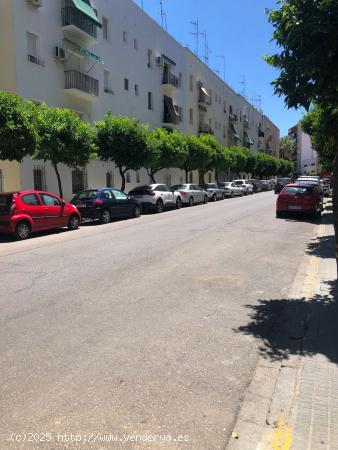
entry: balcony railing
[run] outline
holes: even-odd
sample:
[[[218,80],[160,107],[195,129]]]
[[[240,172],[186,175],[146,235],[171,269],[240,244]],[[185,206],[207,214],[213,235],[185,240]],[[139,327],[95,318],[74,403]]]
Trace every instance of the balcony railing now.
[[[199,133],[202,134],[209,134],[214,135],[214,131],[212,129],[208,124],[202,123],[199,126]]]
[[[62,26],[66,26],[73,25],[85,32],[92,37],[97,38],[97,25],[90,20],[76,8],[72,6],[67,6],[62,9]]]
[[[177,77],[173,74],[169,72],[164,72],[163,75],[162,83],[163,85],[167,85],[169,84],[175,87],[178,87],[179,85],[179,78]]]
[[[84,92],[94,96],[99,96],[99,81],[87,75],[75,70],[70,70],[65,72],[65,89],[76,89]]]

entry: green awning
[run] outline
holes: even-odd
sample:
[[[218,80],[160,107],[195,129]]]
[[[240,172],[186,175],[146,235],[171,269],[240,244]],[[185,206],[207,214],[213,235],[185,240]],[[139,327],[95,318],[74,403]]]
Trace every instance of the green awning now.
[[[233,123],[231,121],[230,124],[230,129],[232,133],[233,138],[237,140],[240,140],[240,138]]]
[[[70,40],[66,38],[64,38],[64,40],[72,45],[79,53],[84,55],[88,57],[89,58],[96,60],[97,62],[104,63],[103,58],[93,53],[87,49],[83,47],[82,47]]]
[[[74,5],[80,12],[84,14],[93,22],[97,25],[97,26],[102,27],[102,25],[98,19],[98,18],[95,11],[90,4],[89,0],[72,0]]]
[[[254,144],[254,142],[251,138],[247,132],[245,132],[244,135],[247,144],[252,145]]]

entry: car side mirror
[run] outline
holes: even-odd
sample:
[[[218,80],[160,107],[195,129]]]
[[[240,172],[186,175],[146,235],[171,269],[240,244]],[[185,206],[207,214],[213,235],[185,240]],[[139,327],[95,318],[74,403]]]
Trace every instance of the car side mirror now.
[[[61,206],[64,207],[66,206],[65,200],[64,202],[62,199],[61,204]]]

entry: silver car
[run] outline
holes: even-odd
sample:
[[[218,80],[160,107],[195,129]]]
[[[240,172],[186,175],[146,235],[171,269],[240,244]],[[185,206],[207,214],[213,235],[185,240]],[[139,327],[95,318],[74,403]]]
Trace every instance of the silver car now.
[[[243,190],[244,195],[253,194],[253,185],[249,184],[246,180],[242,179],[240,180],[233,180],[234,183],[238,186],[244,189]]]
[[[235,196],[243,196],[243,189],[235,184],[234,182],[223,182],[219,184],[219,186],[222,190],[223,189],[225,196],[231,197],[231,198]]]
[[[188,184],[183,184],[172,186],[171,190],[177,192],[180,196],[182,200],[182,204],[185,204],[191,206],[198,203],[208,203],[208,196],[206,192],[202,190],[199,186],[193,184],[187,183]]]
[[[167,185],[163,184],[150,184],[148,185],[138,186],[128,193],[130,197],[136,200],[141,204],[142,210],[151,210],[159,213],[163,212],[163,209],[169,207],[175,207],[180,210],[182,203],[182,198],[178,192],[175,192],[169,189]]]
[[[206,192],[207,192],[209,202],[210,201],[224,200],[225,197],[223,189],[219,188],[217,184],[215,183],[206,183],[206,184],[202,186],[203,190]]]

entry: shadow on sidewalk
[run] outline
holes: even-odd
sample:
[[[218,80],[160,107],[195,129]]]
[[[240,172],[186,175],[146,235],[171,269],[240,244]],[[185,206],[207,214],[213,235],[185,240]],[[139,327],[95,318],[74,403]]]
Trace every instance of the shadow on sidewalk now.
[[[270,360],[278,360],[282,358],[287,358],[291,355],[312,355],[320,353],[326,356],[329,360],[338,364],[338,285],[336,281],[329,281],[324,283],[328,288],[328,294],[316,295],[311,300],[301,299],[279,299],[259,300],[258,305],[244,305],[251,310],[249,323],[238,328],[235,332],[253,336],[260,342],[259,349],[262,356]]]

